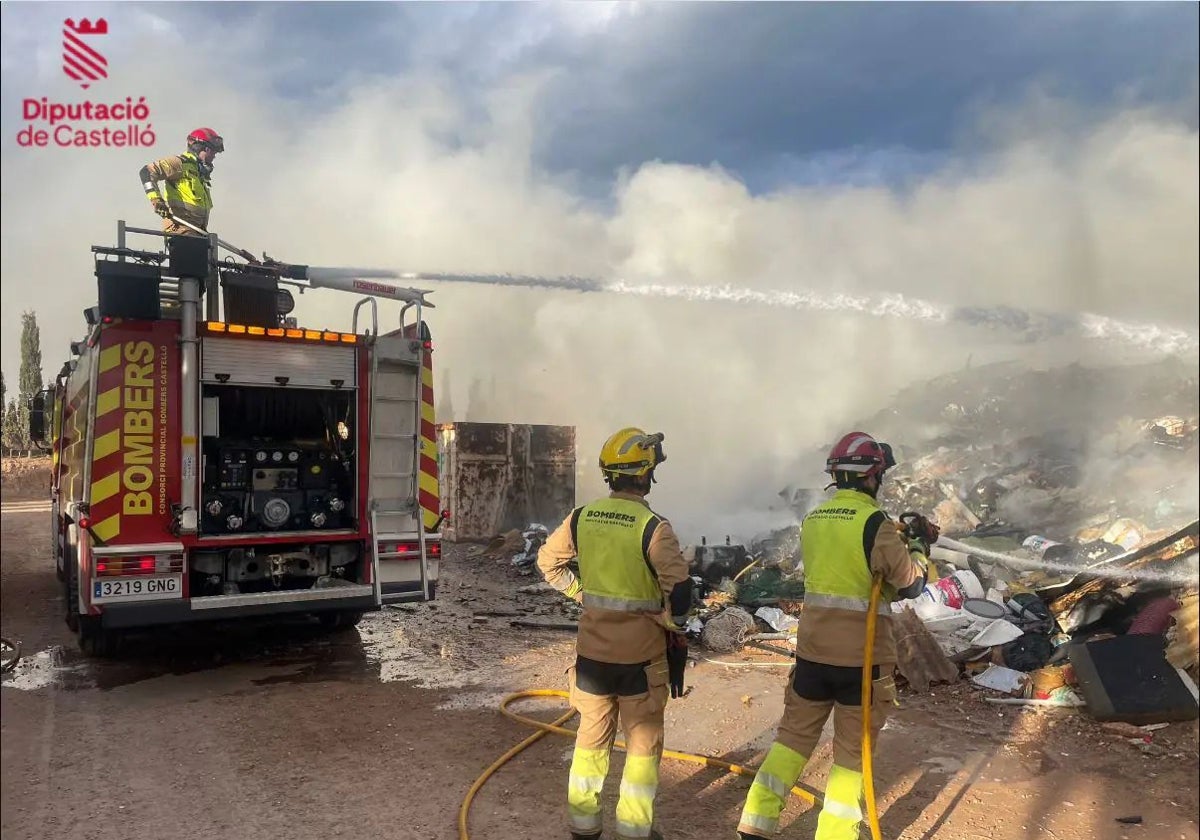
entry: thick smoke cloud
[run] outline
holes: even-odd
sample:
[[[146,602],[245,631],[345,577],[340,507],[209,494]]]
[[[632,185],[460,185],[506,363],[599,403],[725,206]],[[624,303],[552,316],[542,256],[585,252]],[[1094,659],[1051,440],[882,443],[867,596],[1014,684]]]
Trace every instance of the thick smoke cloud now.
[[[811,187],[756,194],[718,164],[699,168],[653,159],[625,171],[599,204],[572,179],[537,167],[538,99],[554,75],[528,68],[465,100],[447,77],[416,70],[397,76],[361,76],[318,94],[330,107],[315,113],[304,99],[272,96],[274,77],[258,60],[264,32],[251,23],[199,32],[177,28],[167,7],[131,10],[108,88],[148,97],[159,142],[153,150],[27,150],[13,146],[20,97],[50,89],[32,81],[29,94],[4,79],[3,369],[15,380],[19,312],[38,309],[47,375],[51,377],[82,328],[81,309],[95,297],[88,246],[112,241],[118,217],[155,226],[135,176],[146,160],[180,150],[185,132],[199,123],[219,128],[229,149],[217,162],[214,229],[236,244],[285,260],[320,265],[369,265],[406,270],[570,274],[648,283],[858,294],[894,293],[944,304],[1090,313],[1196,331],[1200,155],[1195,119],[1172,110],[1131,108],[1064,119],[1067,103],[984,112],[944,166],[900,192],[881,187]],[[456,419],[571,424],[578,429],[581,498],[600,489],[593,462],[605,434],[629,423],[666,432],[668,459],[651,500],[690,537],[765,527],[778,489],[792,482],[818,484],[809,454],[931,375],[1003,358],[1038,364],[1127,360],[1145,355],[1119,343],[1076,339],[1016,344],[1001,331],[837,312],[814,313],[621,296],[444,284],[432,295],[437,377]],[[301,297],[297,315],[312,326],[348,327],[353,298],[326,291]],[[136,43],[142,33],[206,72],[202,85],[170,71]],[[54,49],[38,54],[54,80]]]

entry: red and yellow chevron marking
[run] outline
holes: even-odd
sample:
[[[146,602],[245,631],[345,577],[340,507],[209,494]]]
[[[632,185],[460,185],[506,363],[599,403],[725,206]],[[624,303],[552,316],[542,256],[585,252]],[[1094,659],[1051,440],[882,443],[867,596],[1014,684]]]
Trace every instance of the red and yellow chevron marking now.
[[[177,399],[177,325],[161,321],[141,326],[126,325],[103,332],[97,363],[89,500],[93,532],[100,540],[132,543],[153,542],[165,537],[170,501],[178,498],[179,475],[174,465],[178,464]]]
[[[432,349],[425,349],[422,373],[421,437],[419,477],[419,500],[422,510],[425,529],[433,529],[440,515],[439,480],[438,472],[432,361]]]
[[[61,440],[63,429],[63,419],[64,401],[60,388],[56,386],[52,394],[52,408],[51,445],[52,463],[52,474],[56,482],[58,478],[58,469],[61,457]]]
[[[90,496],[94,533],[101,539],[107,542],[119,535],[121,528],[120,494],[121,460],[119,456],[121,440],[121,390],[123,373],[120,342],[99,350],[98,370]]]

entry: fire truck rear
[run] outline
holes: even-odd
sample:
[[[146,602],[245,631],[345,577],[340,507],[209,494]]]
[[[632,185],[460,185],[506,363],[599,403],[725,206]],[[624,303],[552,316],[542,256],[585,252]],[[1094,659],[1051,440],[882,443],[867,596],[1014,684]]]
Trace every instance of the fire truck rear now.
[[[330,627],[355,625],[365,613],[392,602],[435,598],[441,543],[433,401],[430,329],[422,318],[427,292],[367,278],[390,274],[357,269],[321,269],[257,259],[215,237],[172,236],[119,224],[116,247],[93,246],[99,303],[85,312],[89,328],[52,384],[32,401],[31,432],[52,454],[52,540],[67,622],[90,655],[111,655],[126,631],[185,622],[306,613]],[[287,316],[295,303],[289,288],[338,290],[365,294],[354,307],[354,327],[349,333],[301,326]],[[380,333],[378,297],[403,303],[396,328]],[[126,245],[128,233],[158,236],[162,250],[139,250]],[[219,258],[221,248],[250,259]]]

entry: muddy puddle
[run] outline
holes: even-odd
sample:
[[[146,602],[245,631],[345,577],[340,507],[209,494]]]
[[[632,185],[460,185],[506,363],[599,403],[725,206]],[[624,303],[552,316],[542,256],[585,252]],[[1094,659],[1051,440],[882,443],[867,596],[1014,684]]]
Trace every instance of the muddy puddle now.
[[[176,677],[208,671],[232,671],[236,665],[237,678],[252,686],[331,681],[400,683],[431,690],[454,690],[447,708],[494,707],[524,679],[556,676],[557,668],[538,667],[553,652],[537,655],[542,648],[552,651],[557,638],[534,640],[531,645],[517,644],[506,654],[483,629],[464,628],[456,617],[423,605],[400,609],[388,607],[365,616],[357,628],[329,631],[307,617],[266,623],[243,622],[174,628],[127,636],[117,657],[104,660],[87,659],[75,646],[54,646],[38,652],[25,651],[13,672],[3,674],[2,686],[7,690],[109,690],[170,676]]]

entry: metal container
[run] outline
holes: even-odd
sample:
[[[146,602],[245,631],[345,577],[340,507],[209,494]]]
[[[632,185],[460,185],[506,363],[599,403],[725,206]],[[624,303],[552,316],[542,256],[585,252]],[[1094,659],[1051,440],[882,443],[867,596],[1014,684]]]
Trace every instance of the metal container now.
[[[439,425],[438,429],[439,472],[444,506],[452,515],[441,529],[443,540],[461,542],[486,541],[500,533],[538,522],[552,531],[575,506],[576,478],[575,428],[571,426],[460,422]]]

